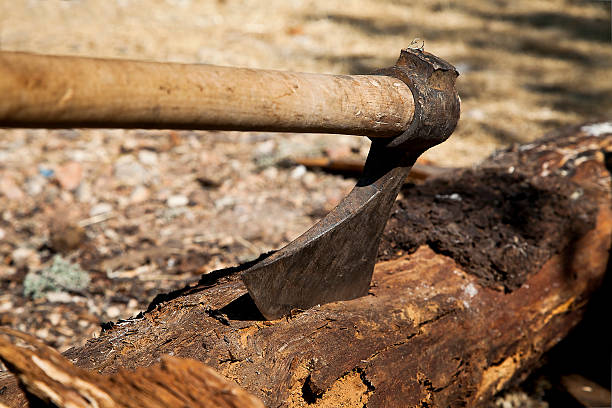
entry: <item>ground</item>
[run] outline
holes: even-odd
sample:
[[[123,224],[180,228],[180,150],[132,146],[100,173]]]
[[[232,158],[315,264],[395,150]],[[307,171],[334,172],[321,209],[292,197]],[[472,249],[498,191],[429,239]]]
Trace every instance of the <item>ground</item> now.
[[[198,279],[200,274],[256,257],[259,253],[286,244],[333,207],[351,188],[355,180],[306,169],[291,162],[300,157],[364,158],[368,145],[367,139],[348,136],[217,132],[114,130],[45,130],[5,129],[0,132],[0,323],[30,332],[62,351],[98,334],[102,322],[130,317],[146,307],[156,293],[168,291]],[[178,0],[32,0],[20,2],[0,0],[0,50],[200,63],[326,73],[364,73],[393,64],[400,50],[419,37],[427,50],[453,63],[461,73],[457,86],[462,99],[462,116],[457,130],[449,141],[425,154],[428,162],[445,167],[470,166],[501,146],[533,140],[555,127],[603,118],[612,111],[610,3],[594,1],[479,1],[329,0],[325,1],[271,0],[264,2],[232,0],[204,1]],[[59,293],[44,289],[24,295],[24,280],[64,260],[80,266],[91,282]]]

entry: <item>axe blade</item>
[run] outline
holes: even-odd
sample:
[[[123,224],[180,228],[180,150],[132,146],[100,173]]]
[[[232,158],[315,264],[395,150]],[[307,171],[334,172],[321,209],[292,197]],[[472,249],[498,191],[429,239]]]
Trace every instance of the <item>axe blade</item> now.
[[[268,319],[275,319],[287,314],[294,309],[303,309],[337,300],[347,300],[367,295],[381,235],[393,203],[412,165],[394,168],[377,178],[362,178],[348,195],[325,217],[305,233],[280,250],[244,272],[242,278],[262,315]],[[369,157],[376,156],[371,150]]]

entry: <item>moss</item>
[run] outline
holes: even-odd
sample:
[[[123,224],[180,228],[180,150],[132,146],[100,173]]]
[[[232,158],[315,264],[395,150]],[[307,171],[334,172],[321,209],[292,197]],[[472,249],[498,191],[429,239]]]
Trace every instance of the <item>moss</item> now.
[[[24,280],[24,295],[34,298],[43,298],[47,292],[70,291],[77,291],[85,289],[89,285],[90,281],[89,273],[81,268],[79,264],[74,264],[56,254],[51,265],[39,272],[31,272],[27,274]]]

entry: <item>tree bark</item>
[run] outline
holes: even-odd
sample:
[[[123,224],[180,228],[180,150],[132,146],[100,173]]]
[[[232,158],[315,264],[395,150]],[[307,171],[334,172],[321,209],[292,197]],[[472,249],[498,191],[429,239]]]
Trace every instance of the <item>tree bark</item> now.
[[[60,407],[94,407],[157,408],[176,407],[263,408],[261,401],[198,361],[165,356],[160,363],[150,367],[137,369],[133,372],[122,370],[111,376],[105,376],[76,367],[60,354],[31,336],[11,329],[0,328],[0,353],[7,364],[19,377],[31,397],[37,398],[36,402]]]
[[[69,350],[64,354],[77,366],[104,374],[114,374],[121,368],[134,369],[153,365],[166,355],[195,359],[207,364],[272,407],[337,406],[399,407],[480,406],[503,388],[524,379],[539,362],[543,353],[561,340],[580,320],[590,295],[598,288],[606,271],[612,231],[611,189],[609,167],[612,133],[604,125],[571,129],[529,145],[513,147],[498,153],[477,167],[405,189],[388,223],[368,296],[315,307],[275,321],[262,321],[238,276],[243,267],[205,274],[197,285],[157,298],[144,314],[107,326],[102,334],[83,347]],[[0,400],[12,406],[24,401],[8,381]]]

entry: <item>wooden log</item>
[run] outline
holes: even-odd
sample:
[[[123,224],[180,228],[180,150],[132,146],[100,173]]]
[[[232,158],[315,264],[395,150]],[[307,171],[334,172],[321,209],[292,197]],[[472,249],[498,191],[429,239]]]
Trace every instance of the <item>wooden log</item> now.
[[[123,370],[111,376],[105,376],[76,367],[56,351],[29,335],[10,329],[0,328],[0,351],[4,360],[13,371],[18,373],[20,379],[30,394],[37,398],[36,402],[61,407],[99,407],[103,408],[118,407],[132,408],[201,407],[230,408],[234,407],[255,408],[263,408],[261,401],[227,380],[198,361],[165,356],[159,364],[131,372]]]
[[[543,353],[557,343],[580,321],[589,297],[601,283],[607,266],[612,230],[610,159],[612,123],[572,129],[529,145],[516,146],[493,156],[479,167],[404,190],[385,232],[369,296],[320,306],[274,321],[262,321],[238,276],[243,267],[205,274],[197,285],[157,298],[146,312],[134,318],[107,325],[100,337],[64,353],[75,365],[104,374],[150,366],[167,354],[201,361],[261,399],[266,406],[301,407],[307,406],[388,407],[425,406],[477,406],[485,403],[500,390],[525,378],[538,365]],[[25,400],[7,381],[0,400],[16,407]]]

